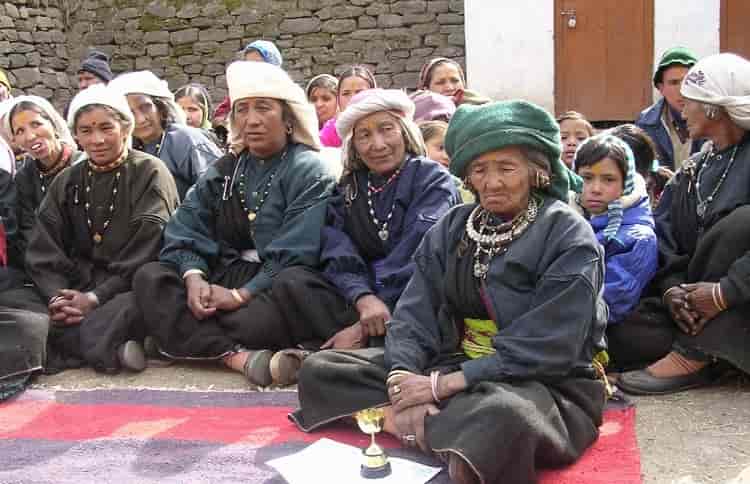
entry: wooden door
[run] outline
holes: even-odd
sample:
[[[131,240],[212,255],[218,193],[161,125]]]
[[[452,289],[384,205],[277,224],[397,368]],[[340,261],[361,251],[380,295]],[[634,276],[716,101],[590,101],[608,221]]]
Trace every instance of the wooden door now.
[[[750,2],[747,0],[721,0],[720,29],[720,50],[723,52],[730,52],[738,54],[746,58],[750,59],[750,31],[747,26],[747,21],[750,16]]]
[[[635,119],[640,111],[652,103],[653,47],[653,0],[554,0],[555,30],[555,110],[559,114],[569,110],[579,111],[592,121],[629,121]]]

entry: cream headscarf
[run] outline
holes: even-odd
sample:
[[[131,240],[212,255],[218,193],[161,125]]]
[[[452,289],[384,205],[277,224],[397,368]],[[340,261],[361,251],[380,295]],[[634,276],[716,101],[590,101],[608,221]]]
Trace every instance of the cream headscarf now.
[[[52,105],[45,99],[38,96],[29,95],[16,97],[10,100],[5,111],[4,128],[9,135],[13,136],[11,128],[11,118],[10,114],[17,105],[24,102],[30,103],[35,106],[50,120],[55,133],[62,143],[74,148],[77,146],[64,119]]]
[[[186,125],[186,116],[183,110],[174,100],[174,96],[170,90],[167,82],[160,79],[150,71],[137,71],[122,74],[117,77],[108,84],[112,88],[120,93],[124,96],[131,94],[141,94],[158,98],[167,104],[171,116],[174,117],[174,122],[182,125]]]
[[[416,108],[413,102],[402,90],[374,88],[366,90],[354,96],[344,112],[339,115],[336,121],[336,129],[342,141],[342,161],[345,173],[350,172],[354,167],[353,162],[356,157],[352,140],[353,129],[357,122],[368,115],[378,112],[388,112],[396,117],[404,130],[404,134],[415,155],[426,156],[426,148],[420,130],[412,119]]]
[[[291,79],[287,73],[277,66],[268,63],[248,61],[235,61],[227,69],[227,81],[232,109],[238,100],[248,98],[271,98],[286,102],[292,111],[293,116],[291,137],[293,141],[306,145],[319,152],[321,147],[318,131],[318,123],[316,114],[313,106],[309,104],[303,90]],[[239,136],[233,137],[234,130],[230,116],[229,136],[234,149],[235,142],[241,142]]]
[[[695,101],[718,106],[726,110],[733,122],[744,129],[750,130],[750,61],[734,54],[722,53],[707,57],[699,61],[689,70],[682,83],[681,93],[684,97]]]
[[[112,85],[95,84],[79,92],[72,100],[69,108],[68,117],[68,124],[71,129],[75,129],[75,122],[77,113],[84,107],[92,105],[101,105],[109,107],[121,114],[129,121],[130,125],[127,134],[127,145],[129,148],[132,144],[132,134],[134,127],[135,121],[126,99],[121,93],[110,87]]]

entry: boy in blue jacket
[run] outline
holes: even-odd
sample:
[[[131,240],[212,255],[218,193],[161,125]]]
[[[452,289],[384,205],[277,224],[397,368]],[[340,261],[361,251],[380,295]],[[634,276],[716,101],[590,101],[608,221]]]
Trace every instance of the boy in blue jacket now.
[[[604,296],[610,310],[607,331],[610,358],[617,364],[619,347],[617,337],[627,316],[637,305],[643,290],[655,274],[658,263],[658,249],[650,203],[643,178],[636,173],[634,156],[629,146],[617,137],[604,133],[587,139],[577,150],[574,162],[574,171],[583,179],[583,191],[577,198],[579,208],[590,222],[598,240],[604,249],[606,266]]]

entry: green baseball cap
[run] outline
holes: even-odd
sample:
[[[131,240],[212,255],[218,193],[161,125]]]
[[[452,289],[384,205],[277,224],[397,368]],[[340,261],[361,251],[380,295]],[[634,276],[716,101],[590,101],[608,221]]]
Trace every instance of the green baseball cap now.
[[[685,47],[678,46],[665,51],[660,60],[656,71],[653,78],[653,82],[655,87],[662,81],[663,72],[669,67],[677,65],[681,65],[689,68],[696,64],[698,60],[695,54],[689,49]]]

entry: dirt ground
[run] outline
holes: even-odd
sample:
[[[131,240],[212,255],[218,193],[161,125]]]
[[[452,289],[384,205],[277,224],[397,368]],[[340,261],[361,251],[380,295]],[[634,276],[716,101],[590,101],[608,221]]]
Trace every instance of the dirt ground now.
[[[713,387],[669,396],[633,398],[637,409],[637,431],[642,460],[642,471],[645,484],[684,484],[725,483],[750,466],[750,383],[745,379],[735,378]],[[140,374],[100,375],[90,370],[67,371],[57,375],[40,377],[34,386],[71,389],[116,388],[144,388],[198,390],[241,390],[250,388],[241,375],[211,366],[196,365],[190,366],[176,365],[163,368],[150,368]]]

